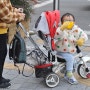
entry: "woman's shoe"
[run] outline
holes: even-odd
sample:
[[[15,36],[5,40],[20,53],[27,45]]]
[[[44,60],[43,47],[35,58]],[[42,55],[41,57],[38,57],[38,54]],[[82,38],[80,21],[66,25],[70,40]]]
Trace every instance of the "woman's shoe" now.
[[[6,88],[12,85],[9,83],[2,83],[4,82],[0,83],[0,88]]]
[[[9,83],[10,81],[10,79],[6,79],[3,77],[2,76],[1,81],[4,83]]]

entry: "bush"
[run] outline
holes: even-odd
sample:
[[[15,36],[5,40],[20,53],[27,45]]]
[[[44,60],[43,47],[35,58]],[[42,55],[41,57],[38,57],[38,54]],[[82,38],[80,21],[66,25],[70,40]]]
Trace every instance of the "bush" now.
[[[11,0],[12,5],[17,8],[23,8],[24,12],[26,15],[25,19],[27,20],[27,19],[31,18],[31,13],[33,13],[32,5],[33,7],[33,4],[29,1],[31,0]]]

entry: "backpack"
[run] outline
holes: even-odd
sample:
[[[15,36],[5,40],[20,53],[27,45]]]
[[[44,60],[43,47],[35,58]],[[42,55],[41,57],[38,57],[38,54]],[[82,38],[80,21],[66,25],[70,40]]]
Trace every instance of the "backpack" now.
[[[14,67],[15,66],[18,68],[18,72],[20,75],[20,70],[17,64],[16,66],[16,64],[24,63],[23,69],[24,68],[24,67],[26,63],[26,46],[24,40],[21,36],[19,32],[20,31],[16,31],[16,33],[13,38],[11,42],[10,41],[9,50],[9,58],[11,61],[12,59],[14,63]],[[22,72],[22,75],[23,73],[24,69]]]
[[[21,36],[20,32],[17,30],[16,33],[13,38],[11,42],[10,41],[9,50],[9,58],[11,61],[12,59],[14,63],[14,67],[15,65],[18,69],[18,73],[20,74],[20,70],[18,65],[16,64],[23,64],[22,72],[21,72],[23,76],[28,77],[32,74],[32,73],[28,76],[24,74],[24,69],[25,71],[24,67],[25,69],[25,65],[27,65],[31,68],[32,67],[33,68],[30,64],[26,62],[26,55],[27,57],[26,52],[26,45],[24,40]],[[17,24],[18,25],[21,23]]]
[[[25,63],[26,61],[26,48],[24,40],[21,36],[19,32],[16,32],[16,33],[13,38],[9,46],[9,58],[12,59],[13,59],[14,63]]]

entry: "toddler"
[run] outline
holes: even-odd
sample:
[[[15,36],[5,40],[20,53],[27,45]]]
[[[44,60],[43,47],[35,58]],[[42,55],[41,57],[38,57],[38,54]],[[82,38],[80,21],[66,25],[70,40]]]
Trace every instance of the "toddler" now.
[[[65,13],[61,18],[61,26],[57,28],[55,35],[56,42],[55,45],[57,51],[57,55],[59,55],[63,57],[66,61],[66,71],[67,71],[64,77],[65,77],[66,80],[71,84],[77,84],[78,82],[75,78],[72,71],[73,71],[74,57],[73,55],[76,51],[76,46],[79,45],[77,46],[82,46],[87,39],[88,39],[87,34],[80,28],[75,24],[75,17],[70,13]]]

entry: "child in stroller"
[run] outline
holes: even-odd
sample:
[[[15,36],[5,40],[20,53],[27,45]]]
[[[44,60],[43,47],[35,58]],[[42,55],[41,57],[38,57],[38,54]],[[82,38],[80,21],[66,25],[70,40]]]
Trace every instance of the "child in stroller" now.
[[[50,27],[54,27],[53,26],[56,24],[54,23],[50,25],[52,26],[50,26],[48,22],[48,25],[47,22],[52,18],[48,18],[46,17],[45,19],[45,15],[46,14],[42,13],[43,19],[41,19],[38,26],[37,25],[36,23],[36,27],[39,33],[39,35],[45,42],[45,47],[47,48],[48,45],[49,47],[49,49],[56,51],[57,51],[57,55],[60,56],[62,56],[66,61],[66,68],[65,79],[71,84],[77,84],[78,82],[75,78],[73,74],[73,70],[74,58],[73,54],[76,52],[76,48],[77,44],[78,46],[82,46],[84,43],[88,38],[85,32],[76,25],[75,24],[75,18],[72,14],[68,13],[64,14],[61,18],[61,23],[62,25],[60,27],[56,28],[57,29],[53,31]],[[45,37],[47,37],[47,41],[43,36],[42,37],[40,33],[44,33]],[[54,39],[55,37],[55,47],[53,41]],[[57,17],[58,21],[60,18],[61,17]],[[53,34],[53,35],[51,34],[52,32]],[[59,25],[59,20],[58,23]],[[44,22],[44,26],[43,24]]]
[[[74,58],[73,54],[76,52],[76,46],[79,45],[77,46],[82,46],[84,43],[88,38],[85,32],[76,25],[75,24],[75,19],[74,15],[73,15],[70,13],[65,13],[61,18],[61,25],[62,23],[61,27],[58,27],[56,31],[55,38],[56,40],[57,38],[56,44],[55,42],[56,47],[57,55],[59,55],[63,57],[66,61],[66,71],[65,76],[64,76],[67,81],[71,84],[77,84],[78,82],[75,78],[73,74],[73,70]]]

